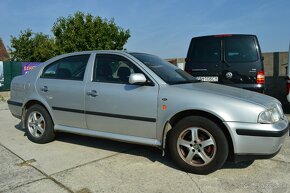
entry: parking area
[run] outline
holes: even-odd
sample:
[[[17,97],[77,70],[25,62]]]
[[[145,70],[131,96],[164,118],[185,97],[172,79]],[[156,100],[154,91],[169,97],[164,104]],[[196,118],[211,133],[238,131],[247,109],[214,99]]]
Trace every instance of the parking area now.
[[[0,101],[0,192],[74,192],[79,193],[102,192],[132,192],[136,193],[141,192],[190,192],[194,193],[229,192],[233,193],[246,192],[260,192],[264,193],[277,192],[290,192],[290,137],[287,138],[283,148],[277,156],[268,160],[258,160],[251,164],[243,163],[236,164],[228,163],[221,169],[214,173],[204,176],[187,173],[182,171],[175,167],[170,159],[161,155],[161,151],[155,148],[111,141],[103,139],[80,136],[69,134],[59,134],[56,140],[50,143],[41,145],[30,142],[19,125],[21,121],[11,116],[6,103]]]

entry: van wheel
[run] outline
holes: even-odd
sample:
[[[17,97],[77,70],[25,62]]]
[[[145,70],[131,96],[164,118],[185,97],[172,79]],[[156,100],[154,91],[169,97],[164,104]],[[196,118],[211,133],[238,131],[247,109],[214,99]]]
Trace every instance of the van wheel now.
[[[36,143],[43,144],[43,143],[47,143],[53,140],[54,140],[55,136],[54,129],[54,125],[52,120],[49,114],[45,108],[40,105],[36,104],[36,105],[31,106],[26,113],[24,121],[25,121],[25,128],[28,139]]]
[[[175,163],[181,168],[185,171],[198,174],[208,174],[215,171],[223,166],[228,156],[228,145],[227,140],[224,134],[220,128],[212,121],[204,117],[196,116],[190,116],[184,118],[177,123],[169,133],[169,150],[172,158]]]

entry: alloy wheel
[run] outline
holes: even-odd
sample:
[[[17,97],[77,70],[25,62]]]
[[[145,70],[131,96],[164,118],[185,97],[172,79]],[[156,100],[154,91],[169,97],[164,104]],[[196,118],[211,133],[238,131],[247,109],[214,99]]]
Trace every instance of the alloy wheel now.
[[[204,166],[208,164],[214,159],[216,152],[216,143],[213,137],[209,132],[202,128],[198,127],[192,127],[185,129],[179,136],[177,142],[177,149],[180,156],[186,163],[191,165],[194,166]]]
[[[45,120],[43,116],[40,112],[34,111],[29,114],[27,124],[28,129],[32,136],[38,138],[42,136],[45,130],[45,126],[46,126]]]

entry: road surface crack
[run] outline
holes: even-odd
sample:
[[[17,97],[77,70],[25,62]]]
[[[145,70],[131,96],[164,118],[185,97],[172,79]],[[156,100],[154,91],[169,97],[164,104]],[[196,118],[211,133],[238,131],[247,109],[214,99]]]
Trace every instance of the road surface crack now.
[[[190,175],[188,174],[190,173],[186,173],[187,175],[190,179],[195,185],[199,191],[200,193],[204,193],[203,192],[196,181],[192,179]]]
[[[46,178],[51,180],[59,186],[64,189],[71,193],[73,193],[73,191],[69,188],[60,182],[58,181],[54,178],[50,176],[41,170],[34,166],[30,164],[26,164],[30,166],[39,172],[46,177]],[[0,143],[1,146],[17,157],[23,161],[24,164],[27,161],[25,160],[21,157],[8,148],[2,144]],[[20,185],[19,187],[20,187],[24,185]]]

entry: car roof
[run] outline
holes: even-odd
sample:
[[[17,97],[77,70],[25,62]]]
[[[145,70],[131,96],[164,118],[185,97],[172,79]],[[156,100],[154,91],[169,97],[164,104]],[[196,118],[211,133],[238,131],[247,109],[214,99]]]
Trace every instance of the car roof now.
[[[83,54],[90,54],[95,53],[100,54],[104,53],[105,54],[131,54],[129,55],[134,54],[144,54],[153,55],[151,54],[139,52],[131,52],[123,50],[93,50],[91,51],[84,51],[76,52],[66,53],[58,56],[69,56]]]
[[[85,54],[100,53],[128,53],[127,51],[119,50],[93,50],[91,51],[86,51],[74,52],[63,54],[61,55],[70,55]]]

